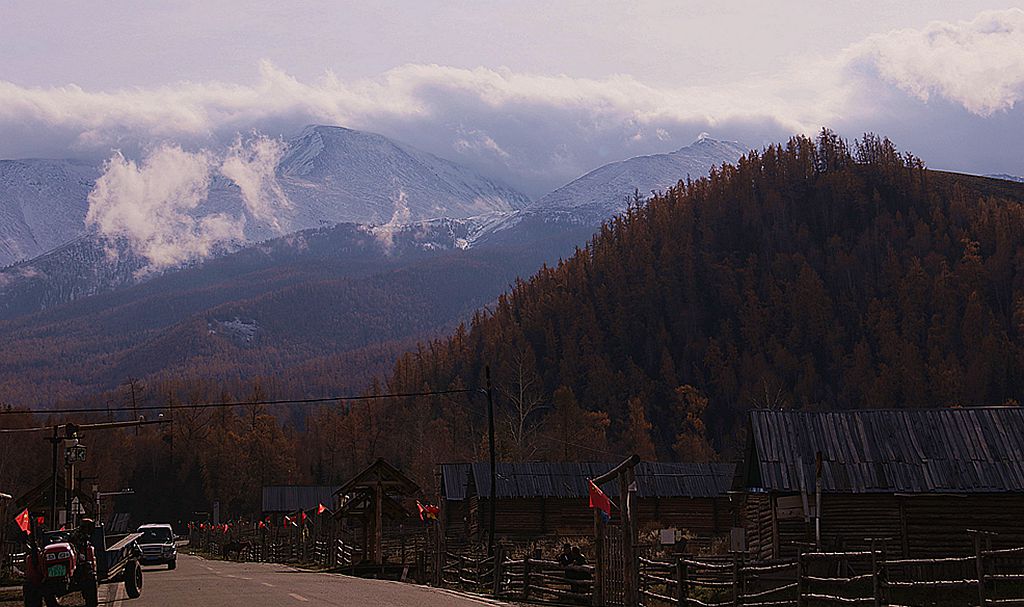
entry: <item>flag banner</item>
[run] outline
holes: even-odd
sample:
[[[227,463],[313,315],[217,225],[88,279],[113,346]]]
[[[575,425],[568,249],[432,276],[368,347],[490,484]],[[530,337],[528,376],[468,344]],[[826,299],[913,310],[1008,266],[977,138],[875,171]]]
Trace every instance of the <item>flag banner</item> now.
[[[437,520],[439,513],[439,507],[428,504],[425,505],[418,501],[416,502],[420,518],[422,521]]]
[[[24,511],[15,517],[15,521],[19,528],[24,532],[31,535],[31,526],[30,515],[27,507]]]
[[[329,509],[321,503],[318,506],[317,514],[320,515],[324,514],[324,513],[329,511]]]
[[[604,523],[609,522],[611,514],[611,501],[594,482],[588,480],[589,488],[589,504],[592,509],[597,509]]]

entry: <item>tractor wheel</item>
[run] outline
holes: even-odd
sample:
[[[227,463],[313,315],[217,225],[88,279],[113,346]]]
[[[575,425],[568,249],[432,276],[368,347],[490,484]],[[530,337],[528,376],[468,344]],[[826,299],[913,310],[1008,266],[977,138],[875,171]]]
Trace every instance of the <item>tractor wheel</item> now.
[[[23,587],[23,591],[24,607],[43,607],[43,596],[39,589],[27,583]]]
[[[98,607],[98,587],[97,582],[94,578],[90,580],[84,580],[81,585],[81,593],[86,607]]]
[[[138,598],[141,594],[143,583],[142,569],[138,561],[132,560],[126,565],[124,573],[124,585],[127,596],[132,599]]]

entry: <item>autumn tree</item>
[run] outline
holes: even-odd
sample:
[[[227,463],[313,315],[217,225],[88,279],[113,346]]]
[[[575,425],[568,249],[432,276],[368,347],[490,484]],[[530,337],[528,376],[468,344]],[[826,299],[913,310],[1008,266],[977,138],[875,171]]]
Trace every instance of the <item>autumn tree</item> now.
[[[547,445],[543,453],[549,461],[590,461],[606,458],[607,448],[607,432],[610,422],[607,413],[588,411],[580,406],[571,388],[562,385],[553,393],[553,411],[545,418],[540,435]]]
[[[712,461],[717,457],[708,440],[704,421],[709,401],[699,390],[690,385],[682,385],[676,388],[674,404],[676,409],[679,429],[673,449],[677,457],[683,462],[703,462]]]
[[[646,461],[656,461],[657,457],[654,443],[651,434],[652,424],[648,421],[645,409],[644,400],[638,396],[630,397],[628,404],[629,418],[621,439],[622,448],[624,452],[637,454],[640,458]]]

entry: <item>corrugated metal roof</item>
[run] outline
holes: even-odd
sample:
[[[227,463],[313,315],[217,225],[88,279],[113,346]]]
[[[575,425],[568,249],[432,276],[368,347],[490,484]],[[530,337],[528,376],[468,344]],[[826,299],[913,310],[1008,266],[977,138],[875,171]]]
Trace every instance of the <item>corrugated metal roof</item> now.
[[[290,512],[315,508],[320,504],[331,507],[334,501],[333,494],[338,490],[339,486],[267,486],[262,488],[262,512]]]
[[[746,487],[778,491],[814,491],[816,452],[822,452],[822,491],[842,493],[999,493],[1024,491],[1024,409],[1017,407],[974,407],[919,410],[866,410],[822,413],[759,410],[751,412],[749,461],[754,462],[760,478],[743,478]],[[742,468],[751,475],[755,467]]]
[[[499,463],[496,470],[498,479],[496,494],[498,498],[532,497],[557,498],[583,498],[588,496],[588,480],[604,474],[618,464],[602,463]],[[635,469],[639,497],[680,497],[703,498],[720,496],[729,490],[735,469],[735,464],[704,464],[641,462]],[[485,497],[490,495],[490,471],[488,462],[472,463],[471,472],[476,494]],[[602,485],[602,490],[612,498],[619,494],[617,482]]]
[[[471,464],[467,463],[445,463],[439,465],[441,478],[441,488],[442,494],[447,501],[461,501],[465,499],[471,468]]]

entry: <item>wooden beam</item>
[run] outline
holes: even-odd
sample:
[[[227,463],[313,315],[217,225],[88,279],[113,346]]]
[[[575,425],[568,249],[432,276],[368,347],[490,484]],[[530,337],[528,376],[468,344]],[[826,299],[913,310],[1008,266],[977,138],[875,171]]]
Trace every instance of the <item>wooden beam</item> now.
[[[626,470],[631,469],[640,462],[639,456],[634,454],[603,475],[592,479],[596,486],[608,482],[618,476]],[[619,496],[621,500],[624,496],[624,494]]]

